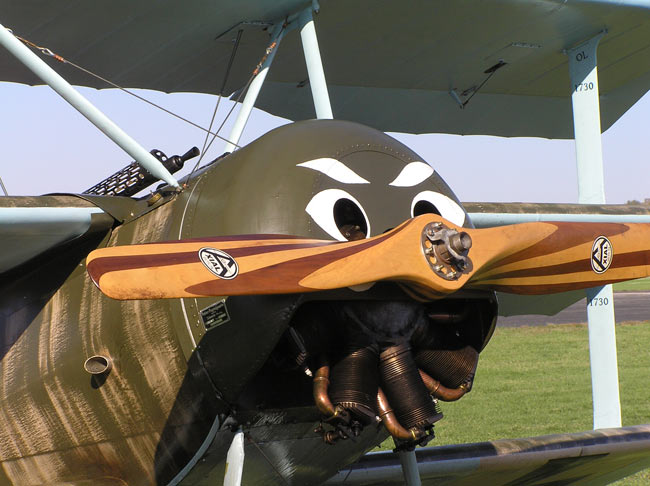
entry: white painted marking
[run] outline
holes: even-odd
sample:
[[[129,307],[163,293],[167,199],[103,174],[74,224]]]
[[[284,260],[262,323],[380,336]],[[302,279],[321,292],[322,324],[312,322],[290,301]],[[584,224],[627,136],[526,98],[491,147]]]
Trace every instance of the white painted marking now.
[[[192,346],[192,351],[196,350],[197,344],[192,331],[189,321],[185,304],[184,299],[179,299],[185,323]],[[178,239],[181,240],[185,217],[191,200],[195,190],[199,187],[199,180],[194,185],[187,199],[185,207],[182,216],[179,228]],[[170,486],[173,484],[170,482]]]
[[[369,184],[369,181],[368,181],[357,174],[341,162],[332,158],[320,158],[297,164],[298,167],[305,167],[319,172],[339,182],[346,184]]]
[[[412,187],[419,184],[431,176],[434,172],[433,168],[424,162],[411,162],[403,168],[399,175],[389,184],[390,186],[401,187]]]
[[[192,351],[195,351],[197,347],[197,344],[193,334],[191,328],[189,321],[185,304],[185,299],[180,298],[180,301],[183,314],[186,326],[190,339],[192,346]]]
[[[411,207],[411,216],[414,216],[413,212],[416,204],[420,201],[427,201],[434,205],[442,217],[455,224],[458,226],[462,226],[465,221],[465,212],[458,204],[448,197],[442,194],[431,191],[423,191],[416,195],[413,200]]]
[[[339,241],[347,241],[338,228],[334,219],[333,208],[335,203],[340,199],[348,199],[356,204],[361,211],[365,219],[367,228],[367,237],[371,235],[370,223],[365,211],[357,199],[345,191],[338,189],[327,189],[315,195],[308,204],[305,210],[322,229],[333,238]]]

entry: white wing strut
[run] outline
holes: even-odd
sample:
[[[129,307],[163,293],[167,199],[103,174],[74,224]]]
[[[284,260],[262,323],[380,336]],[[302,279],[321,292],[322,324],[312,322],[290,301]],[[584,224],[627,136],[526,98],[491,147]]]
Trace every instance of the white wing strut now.
[[[572,100],[578,174],[579,203],[592,204],[605,203],[597,64],[597,46],[605,32],[601,32],[587,42],[567,51],[572,88]],[[594,429],[621,427],[621,418],[616,348],[614,307],[612,285],[587,290],[587,310],[589,326],[589,339],[592,385]]]
[[[333,119],[333,115],[325,76],[312,14],[312,7],[305,9],[299,16],[300,32],[303,48],[310,84],[317,119]]]
[[[105,115],[78,92],[66,81],[20,41],[0,23],[0,42],[7,50],[83,115],[100,130],[148,171],[153,175],[174,187],[179,187],[178,182],[157,159],[121,129]]]
[[[245,455],[244,450],[244,434],[241,429],[236,432],[233,438],[232,442],[227,454],[226,463],[226,468],[224,480],[224,486],[240,486],[243,472],[243,468]]]
[[[228,139],[231,141],[227,143],[224,150],[226,152],[233,152],[236,148],[243,132],[267,75],[284,34],[286,30],[280,23],[275,27],[272,39],[273,41],[271,50],[262,64],[258,72],[249,86]]]
[[[403,451],[399,452],[399,457],[403,474],[404,476],[406,486],[421,486],[420,472],[419,472],[417,459],[415,450],[411,451]]]
[[[230,140],[225,147],[224,152],[233,152],[236,148],[264,83],[267,75],[284,34],[299,26],[305,59],[317,118],[322,119],[332,119],[333,116],[325,77],[312,14],[313,5],[302,11],[299,15],[289,18],[287,25],[277,24],[274,30],[272,48],[255,77],[249,86],[228,139]]]

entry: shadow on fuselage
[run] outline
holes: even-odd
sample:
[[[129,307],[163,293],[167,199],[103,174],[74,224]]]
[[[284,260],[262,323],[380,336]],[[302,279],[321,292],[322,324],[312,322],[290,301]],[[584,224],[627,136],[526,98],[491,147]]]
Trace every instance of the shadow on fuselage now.
[[[108,232],[95,232],[91,231],[60,246],[49,250],[0,276],[0,361],[2,361],[7,353],[28,328],[58,290],[75,272],[85,272],[85,267],[79,267],[89,252],[98,247]],[[69,295],[70,300],[81,296]]]

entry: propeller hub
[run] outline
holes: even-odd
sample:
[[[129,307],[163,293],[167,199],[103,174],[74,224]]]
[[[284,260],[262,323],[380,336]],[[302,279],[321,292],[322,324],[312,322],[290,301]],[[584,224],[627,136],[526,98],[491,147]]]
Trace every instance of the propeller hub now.
[[[446,280],[458,280],[462,274],[467,273],[471,271],[472,265],[468,255],[472,242],[471,236],[467,233],[450,228],[440,222],[428,224],[423,231],[422,238],[422,247],[429,263],[434,273]]]

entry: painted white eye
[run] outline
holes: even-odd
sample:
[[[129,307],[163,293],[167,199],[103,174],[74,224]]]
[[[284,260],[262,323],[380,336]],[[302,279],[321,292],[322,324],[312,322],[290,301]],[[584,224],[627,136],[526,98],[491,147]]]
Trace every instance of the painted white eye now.
[[[338,189],[327,189],[315,195],[307,205],[306,211],[321,228],[334,239],[341,241],[345,241],[353,239],[365,238],[370,235],[370,224],[365,211],[357,199],[345,191]]]
[[[437,214],[458,226],[462,226],[465,221],[465,212],[458,204],[448,197],[439,193],[431,191],[423,191],[416,195],[413,200],[411,206],[411,217],[415,217],[423,214],[430,213]]]

